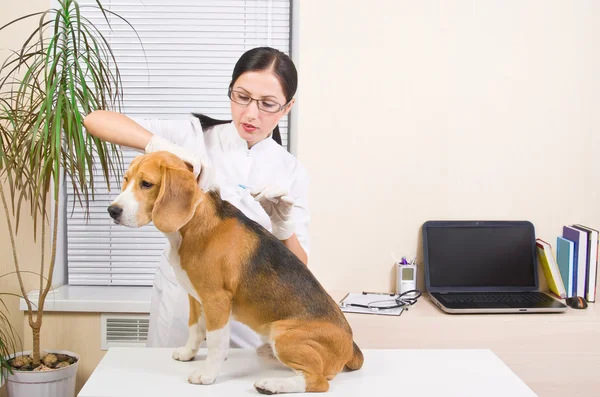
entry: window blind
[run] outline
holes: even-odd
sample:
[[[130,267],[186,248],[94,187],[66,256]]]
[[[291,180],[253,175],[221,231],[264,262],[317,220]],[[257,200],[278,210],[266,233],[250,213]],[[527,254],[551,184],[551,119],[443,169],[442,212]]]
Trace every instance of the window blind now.
[[[79,0],[82,14],[95,24],[108,40],[116,58],[123,82],[123,113],[131,117],[161,119],[184,119],[190,117],[190,112],[200,112],[215,118],[230,119],[230,104],[226,94],[235,62],[245,51],[258,46],[270,46],[290,55],[290,0],[257,0],[253,1],[199,0],[105,0],[101,2],[106,9],[117,13],[131,23],[139,36],[123,21],[117,17],[109,15],[110,26],[104,19],[94,0]],[[90,205],[90,214],[87,219],[77,200],[69,181],[67,185],[67,256],[69,285],[151,285],[158,261],[167,240],[151,224],[135,230],[113,224],[106,210],[120,189],[119,182],[111,182],[110,187],[98,178],[95,182],[95,199]],[[288,143],[288,121],[286,116],[279,124],[284,146]],[[124,149],[125,168],[138,153]]]

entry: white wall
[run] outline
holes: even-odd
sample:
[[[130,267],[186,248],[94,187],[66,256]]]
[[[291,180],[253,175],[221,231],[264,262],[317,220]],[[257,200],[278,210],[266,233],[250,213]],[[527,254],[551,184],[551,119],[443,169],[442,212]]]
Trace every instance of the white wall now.
[[[327,288],[343,290],[393,290],[392,252],[398,256],[420,254],[420,225],[430,219],[524,219],[534,222],[538,236],[554,244],[563,224],[582,223],[600,229],[600,194],[598,157],[600,136],[600,3],[592,1],[567,2],[557,1],[348,1],[302,0],[299,9],[299,66],[298,157],[308,169],[311,179],[310,203],[312,212],[310,267]]]

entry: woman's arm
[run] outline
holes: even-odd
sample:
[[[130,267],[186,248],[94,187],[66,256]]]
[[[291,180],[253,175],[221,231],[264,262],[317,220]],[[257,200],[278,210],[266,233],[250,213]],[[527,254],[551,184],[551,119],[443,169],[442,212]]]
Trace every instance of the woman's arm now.
[[[309,232],[308,232],[310,217],[310,212],[308,206],[308,198],[309,178],[306,169],[298,162],[293,178],[293,182],[290,188],[290,193],[295,199],[295,203],[292,212],[292,216],[294,220],[295,226],[294,234],[288,239],[283,241],[284,245],[289,249],[304,263],[308,266],[308,253],[310,250]]]
[[[267,185],[251,190],[250,194],[259,202],[271,220],[271,233],[276,237],[307,266],[308,260],[309,241],[308,234],[308,226],[310,218],[310,213],[308,209],[308,189],[309,179],[306,170],[299,163],[291,176],[293,181],[289,190],[276,185]]]
[[[120,113],[101,110],[96,110],[86,116],[83,122],[85,129],[92,135],[102,140],[115,144],[129,147],[135,149],[144,150],[154,134],[141,126],[128,117]]]
[[[308,262],[308,257],[305,251],[301,245],[295,233],[291,237],[287,239],[282,241],[287,248],[294,253],[306,266]]]
[[[191,165],[195,176],[200,174],[199,185],[206,190],[212,190],[216,185],[210,164],[205,155],[206,150],[204,145],[203,134],[195,134],[194,123],[189,120],[174,120],[142,119],[135,121],[125,115],[115,112],[98,110],[89,114],[84,120],[84,126],[90,134],[104,141],[138,150],[142,152],[151,153],[158,151],[167,151],[177,156]],[[201,173],[202,168],[206,171]],[[202,127],[198,124],[198,129]]]

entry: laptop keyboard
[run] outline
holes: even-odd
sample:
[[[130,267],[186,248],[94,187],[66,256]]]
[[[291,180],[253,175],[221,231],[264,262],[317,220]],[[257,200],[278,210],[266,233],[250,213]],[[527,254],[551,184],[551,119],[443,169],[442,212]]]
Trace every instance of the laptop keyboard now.
[[[554,300],[547,295],[539,292],[523,292],[521,293],[487,293],[483,294],[471,293],[460,294],[454,293],[446,295],[447,294],[439,294],[438,296],[448,303],[498,303],[496,302],[505,303],[536,303],[551,302]]]

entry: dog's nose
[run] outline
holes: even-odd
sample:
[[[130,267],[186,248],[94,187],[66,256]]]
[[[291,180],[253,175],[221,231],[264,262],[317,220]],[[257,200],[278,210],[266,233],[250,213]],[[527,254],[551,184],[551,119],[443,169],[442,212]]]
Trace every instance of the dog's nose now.
[[[116,205],[110,205],[107,209],[111,217],[112,218],[116,220],[122,213],[124,209]]]

